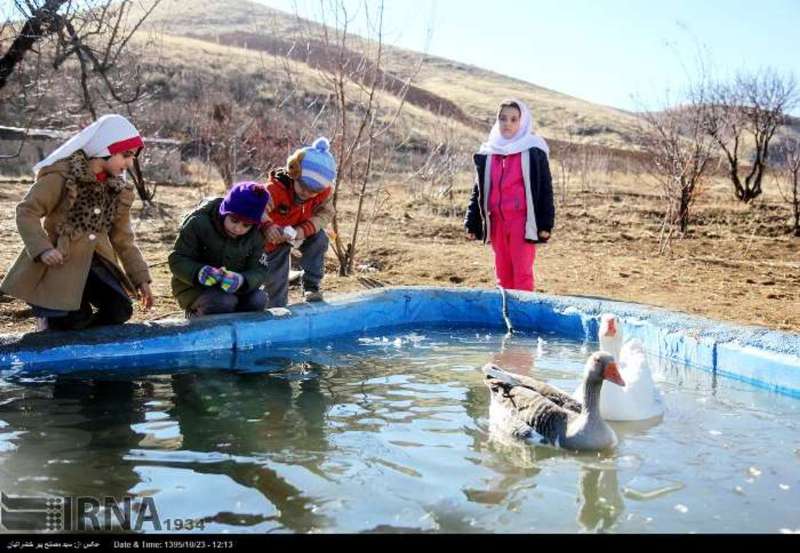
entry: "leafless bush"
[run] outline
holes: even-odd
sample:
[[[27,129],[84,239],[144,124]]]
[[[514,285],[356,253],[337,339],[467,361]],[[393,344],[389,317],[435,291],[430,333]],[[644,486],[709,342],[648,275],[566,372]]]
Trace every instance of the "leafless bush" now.
[[[559,142],[558,148],[554,148],[553,155],[556,162],[557,171],[555,173],[555,197],[560,205],[564,205],[567,201],[569,195],[570,185],[575,176],[575,165],[576,152],[580,145],[567,128],[566,132],[568,139]]]
[[[354,14],[348,11],[349,4],[344,0],[332,0],[320,3],[322,25],[320,29],[298,18],[301,35],[297,38],[296,47],[308,49],[308,60],[318,59],[321,55],[313,49],[321,49],[326,63],[316,66],[332,92],[332,96],[325,105],[330,114],[322,123],[328,123],[328,135],[331,140],[338,164],[337,185],[331,198],[335,208],[343,193],[350,192],[358,201],[349,241],[342,236],[338,209],[332,223],[332,247],[339,263],[339,273],[344,276],[352,273],[356,256],[360,226],[364,216],[364,204],[378,154],[383,150],[380,145],[396,122],[405,104],[411,82],[419,70],[419,63],[404,80],[384,72],[383,1],[372,11],[369,4],[363,3],[359,7],[368,23],[369,35],[366,40],[358,38],[349,30],[355,19]],[[390,91],[395,100],[394,105],[382,105],[382,91]]]
[[[611,170],[610,153],[604,147],[582,142],[570,127],[565,132],[567,139],[558,141],[557,146],[553,148],[553,157],[556,162],[556,196],[560,204],[566,203],[572,183],[579,185],[578,191],[584,194],[598,189],[598,178],[602,175],[608,175]]]
[[[685,233],[689,225],[691,207],[700,191],[711,156],[712,144],[710,137],[703,130],[701,110],[695,105],[672,106],[660,111],[641,112],[640,116],[641,126],[638,136],[638,143],[646,155],[642,158],[650,169],[651,173],[661,184],[665,203],[665,213],[661,236],[661,253],[665,251],[675,230]]]
[[[236,181],[246,178],[257,178],[265,174],[273,167],[282,165],[286,158],[286,153],[293,141],[291,128],[284,119],[254,116],[246,109],[232,100],[213,95],[199,106],[197,119],[193,128],[193,140],[184,148],[192,148],[191,157],[204,158],[216,168],[227,188]]]
[[[796,82],[793,76],[784,77],[769,68],[755,73],[740,73],[731,81],[716,81],[705,75],[696,83],[693,98],[695,105],[702,108],[702,128],[714,141],[723,152],[728,165],[728,172],[737,198],[746,204],[762,194],[762,181],[770,162],[769,147],[776,131],[785,120],[785,113],[798,103],[798,92]],[[750,159],[742,159],[746,138],[752,142],[753,154]]]
[[[784,191],[784,189],[778,185],[779,192],[785,201],[790,204],[792,210],[793,220],[792,229],[794,236],[800,237],[800,139],[795,136],[786,139],[779,145],[777,149],[783,161],[781,168],[781,172],[788,184],[788,191]]]
[[[455,122],[449,118],[440,116],[441,125],[432,130],[430,143],[426,145],[426,150],[422,162],[410,176],[409,189],[412,200],[424,202],[430,206],[433,212],[450,216],[456,214],[457,210],[453,191],[456,184],[456,177],[469,169],[471,157],[469,148],[460,138],[460,133]]]

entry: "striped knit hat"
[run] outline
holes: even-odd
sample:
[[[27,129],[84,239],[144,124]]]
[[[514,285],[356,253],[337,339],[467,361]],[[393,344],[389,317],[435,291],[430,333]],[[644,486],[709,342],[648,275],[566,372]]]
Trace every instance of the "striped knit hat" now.
[[[311,147],[306,147],[299,149],[292,154],[287,161],[287,166],[291,177],[299,181],[308,189],[315,192],[320,192],[333,185],[336,177],[337,168],[335,159],[330,152],[330,144],[328,138],[320,137],[315,140]]]

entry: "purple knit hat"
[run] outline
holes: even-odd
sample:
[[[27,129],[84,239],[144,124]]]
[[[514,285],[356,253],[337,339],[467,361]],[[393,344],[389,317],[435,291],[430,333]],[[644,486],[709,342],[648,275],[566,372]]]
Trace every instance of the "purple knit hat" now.
[[[227,193],[219,207],[219,214],[223,217],[227,215],[233,215],[246,223],[258,225],[261,221],[262,216],[270,198],[270,194],[264,185],[256,182],[242,182],[234,184]]]

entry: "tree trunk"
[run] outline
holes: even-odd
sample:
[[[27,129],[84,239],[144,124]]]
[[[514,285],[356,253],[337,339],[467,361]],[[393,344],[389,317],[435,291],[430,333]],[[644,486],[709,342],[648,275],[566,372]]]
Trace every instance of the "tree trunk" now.
[[[33,12],[9,48],[0,59],[0,90],[6,85],[8,77],[12,74],[17,65],[23,60],[28,51],[32,49],[35,43],[43,37],[57,31],[62,22],[61,18],[56,13],[67,0],[48,0],[41,8]]]
[[[794,222],[794,234],[796,237],[800,237],[800,192],[798,179],[799,175],[796,170],[793,175],[793,200]]]
[[[682,234],[687,231],[689,223],[689,208],[691,197],[691,189],[687,187],[683,187],[681,193],[680,202],[679,200],[678,219],[679,227]]]

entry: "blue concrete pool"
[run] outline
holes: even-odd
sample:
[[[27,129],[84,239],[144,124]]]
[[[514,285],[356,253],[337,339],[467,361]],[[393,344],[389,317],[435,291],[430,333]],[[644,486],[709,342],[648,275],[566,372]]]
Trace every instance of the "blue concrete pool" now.
[[[141,509],[148,500],[160,516],[139,528],[149,532],[357,532],[798,532],[800,480],[796,468],[800,458],[800,338],[792,334],[726,324],[633,304],[522,293],[476,290],[397,288],[345,296],[327,304],[298,306],[287,313],[274,312],[119,327],[88,332],[1,337],[0,345],[0,490],[15,497],[130,498]],[[488,425],[488,393],[477,367],[490,360],[510,370],[534,375],[570,392],[577,385],[584,358],[595,349],[599,315],[615,312],[628,336],[643,339],[668,408],[662,421],[613,424],[621,443],[612,453],[578,454],[509,439]],[[73,513],[71,529],[100,530]],[[507,335],[503,304],[516,333]]]
[[[25,370],[68,371],[100,363],[121,368],[167,357],[178,366],[210,353],[223,355],[265,346],[275,346],[397,327],[436,325],[484,326],[495,329],[506,328],[502,313],[502,294],[497,290],[475,290],[408,287],[385,289],[344,296],[330,303],[294,307],[290,315],[278,317],[270,313],[212,317],[202,321],[171,321],[59,336],[56,345],[48,336],[0,337],[0,370]],[[554,333],[572,340],[591,340],[596,336],[599,314],[614,312],[623,320],[626,337],[639,337],[649,353],[699,369],[800,398],[800,336],[763,328],[734,325],[646,306],[596,299],[516,292],[508,292],[508,312],[515,329]]]

